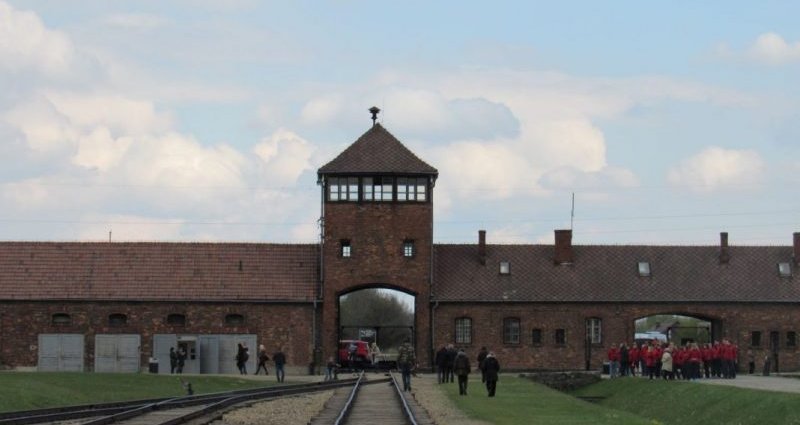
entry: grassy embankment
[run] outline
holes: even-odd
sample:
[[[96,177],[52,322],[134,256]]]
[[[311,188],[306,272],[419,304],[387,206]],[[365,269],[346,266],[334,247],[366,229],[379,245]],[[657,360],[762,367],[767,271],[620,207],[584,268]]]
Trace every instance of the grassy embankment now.
[[[470,395],[463,397],[459,396],[456,384],[442,385],[444,389],[457,406],[470,417],[499,425],[562,424],[700,424],[706,425],[725,424],[800,424],[800,395],[684,382],[669,382],[629,379],[607,380],[577,391],[574,395],[607,397],[600,403],[595,404],[582,401],[571,396],[521,378],[502,376],[495,399],[487,398],[485,390],[476,379],[471,381]]]
[[[178,376],[174,375],[80,373],[12,372],[1,372],[0,377],[0,411],[11,411],[102,402],[181,396],[186,394]],[[271,385],[275,385],[275,381],[242,379],[231,377],[191,376],[185,375],[181,378],[190,382],[196,394],[209,393]]]

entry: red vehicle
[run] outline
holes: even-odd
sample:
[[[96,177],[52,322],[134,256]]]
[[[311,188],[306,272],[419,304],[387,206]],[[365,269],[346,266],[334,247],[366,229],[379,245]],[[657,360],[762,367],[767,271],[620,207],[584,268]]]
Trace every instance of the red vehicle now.
[[[371,363],[368,344],[366,341],[354,340],[340,340],[338,354],[339,362],[342,366],[351,367],[355,364],[367,364]]]

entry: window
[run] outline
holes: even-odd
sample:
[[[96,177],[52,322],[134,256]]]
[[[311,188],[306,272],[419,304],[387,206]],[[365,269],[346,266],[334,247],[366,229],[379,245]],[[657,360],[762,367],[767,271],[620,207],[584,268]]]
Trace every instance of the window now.
[[[754,347],[760,347],[761,345],[761,332],[759,331],[752,331],[751,334],[751,338],[750,345]]]
[[[472,322],[471,318],[465,317],[455,319],[455,344],[471,344],[471,326]]]
[[[328,199],[331,201],[358,201],[358,177],[330,177],[328,180]]]
[[[506,344],[520,344],[520,320],[516,318],[505,318],[503,325],[503,342]]]
[[[779,275],[782,277],[791,277],[792,275],[792,271],[791,264],[788,262],[782,262],[777,264]]]
[[[112,314],[108,316],[108,322],[110,326],[123,326],[127,324],[127,317],[125,314],[115,313],[117,314]]]
[[[538,328],[534,329],[533,329],[531,334],[532,338],[532,344],[535,345],[541,345],[542,343],[542,330]]]
[[[415,250],[414,241],[412,240],[405,240],[403,243],[403,253],[404,257],[413,257],[415,254]]]
[[[602,344],[602,320],[599,318],[590,318],[586,320],[586,334],[591,344]]]
[[[341,257],[347,258],[351,257],[352,252],[351,249],[351,245],[350,240],[341,240],[340,243],[340,253]]]
[[[795,347],[797,344],[796,332],[794,331],[788,331],[786,335],[786,346],[789,347]]]
[[[365,177],[362,184],[363,192],[363,199],[366,201],[376,201],[380,202],[391,201],[393,200],[393,189],[394,179],[391,177]]]
[[[648,277],[651,275],[651,271],[650,262],[641,261],[639,262],[638,263],[638,272],[640,276],[644,277]]]
[[[227,314],[225,317],[225,325],[230,326],[236,326],[243,325],[245,321],[244,316],[240,314]]]
[[[54,326],[68,326],[72,324],[70,315],[65,313],[56,313],[51,316],[51,324]]]
[[[175,326],[185,326],[186,322],[186,316],[182,314],[169,314],[167,317],[167,324]]]
[[[501,261],[499,264],[499,273],[503,275],[507,275],[510,274],[510,262],[506,261]]]
[[[566,343],[566,333],[565,329],[556,329],[555,332],[554,337],[554,341],[556,345],[565,345]]]
[[[422,202],[426,201],[427,182],[427,178],[405,178],[401,177],[397,179],[397,201],[403,202],[410,201]]]

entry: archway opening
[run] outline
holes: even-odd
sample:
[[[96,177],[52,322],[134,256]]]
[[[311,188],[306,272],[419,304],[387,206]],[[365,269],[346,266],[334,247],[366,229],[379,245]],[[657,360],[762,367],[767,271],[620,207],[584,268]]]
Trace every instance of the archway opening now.
[[[339,295],[339,337],[337,354],[339,364],[344,367],[356,369],[387,369],[395,366],[398,349],[405,340],[414,341],[415,306],[415,296],[402,291],[384,288],[365,288]]]
[[[648,341],[657,340],[663,343],[671,343],[677,346],[684,346],[691,343],[704,344],[713,342],[717,329],[714,320],[709,318],[682,314],[657,314],[639,318],[635,320],[635,341],[641,344]]]

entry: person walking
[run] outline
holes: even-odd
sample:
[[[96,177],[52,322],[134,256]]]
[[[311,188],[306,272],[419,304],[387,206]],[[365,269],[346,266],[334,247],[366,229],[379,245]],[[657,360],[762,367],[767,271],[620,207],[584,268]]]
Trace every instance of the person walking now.
[[[437,371],[437,377],[439,385],[445,381],[445,361],[447,354],[447,349],[444,345],[436,352],[434,361]]]
[[[406,339],[399,349],[398,352],[398,367],[401,371],[403,383],[403,391],[411,391],[411,372],[416,366],[416,360],[413,347],[411,346],[410,339]]]
[[[279,350],[273,354],[273,360],[275,364],[275,371],[277,380],[279,383],[283,383],[285,378],[285,372],[284,368],[286,361],[285,355],[279,347]]]
[[[487,349],[484,345],[480,350],[477,356],[477,366],[478,368],[481,372],[481,382],[485,384],[485,374],[483,368],[483,362],[487,356],[489,351]]]
[[[185,363],[186,357],[186,352],[183,347],[179,347],[176,357],[177,357],[176,369],[176,373],[178,374],[182,374]]]
[[[257,369],[254,375],[258,375],[262,367],[266,375],[270,374],[269,373],[267,367],[267,362],[270,360],[267,353],[265,346],[261,344],[258,351],[258,362]]]
[[[330,381],[336,379],[336,375],[335,371],[338,366],[335,361],[333,356],[329,356],[326,366],[325,373],[324,381]]]
[[[454,364],[457,353],[456,349],[452,344],[448,344],[445,359],[445,382],[454,382],[454,371],[453,373]]]
[[[483,369],[485,373],[486,382],[486,386],[488,393],[488,397],[495,397],[496,387],[499,377],[500,365],[493,352],[489,352],[483,363]]]
[[[471,366],[468,358],[463,349],[459,349],[457,353],[453,368],[458,380],[459,390],[459,395],[467,395],[468,376],[471,370]]]

